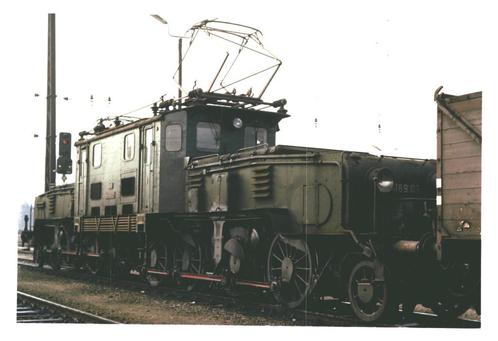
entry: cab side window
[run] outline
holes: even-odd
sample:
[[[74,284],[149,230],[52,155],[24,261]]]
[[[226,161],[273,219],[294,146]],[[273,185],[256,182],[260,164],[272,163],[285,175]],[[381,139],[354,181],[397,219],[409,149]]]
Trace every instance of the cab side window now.
[[[92,156],[92,163],[94,168],[97,168],[101,166],[102,162],[102,147],[101,143],[100,143],[93,145]]]
[[[264,128],[253,127],[247,126],[244,131],[244,146],[247,147],[254,146],[267,143],[267,130]]]
[[[123,158],[127,161],[132,160],[134,157],[135,141],[135,137],[134,133],[129,134],[125,135],[124,140]]]
[[[180,124],[172,124],[167,126],[165,131],[166,135],[166,142],[165,148],[166,146],[166,151],[180,151],[182,148],[182,128]]]

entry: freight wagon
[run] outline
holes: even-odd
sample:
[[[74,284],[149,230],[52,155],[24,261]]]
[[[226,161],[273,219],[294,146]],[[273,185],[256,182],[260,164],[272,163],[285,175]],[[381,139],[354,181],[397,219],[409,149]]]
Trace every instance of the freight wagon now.
[[[446,287],[448,291],[443,297],[439,305],[434,308],[441,313],[455,315],[463,312],[472,304],[480,311],[480,275],[481,253],[481,165],[482,157],[481,153],[482,135],[482,91],[458,96],[440,93],[441,88],[438,88],[435,95],[437,106],[437,202],[438,214],[436,224],[436,249],[438,258],[445,272]]]

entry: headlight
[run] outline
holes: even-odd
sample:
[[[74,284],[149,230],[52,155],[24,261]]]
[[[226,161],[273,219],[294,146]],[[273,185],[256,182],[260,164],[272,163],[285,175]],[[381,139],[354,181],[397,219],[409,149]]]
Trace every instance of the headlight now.
[[[386,193],[392,191],[394,186],[394,177],[391,171],[386,168],[381,168],[379,169],[375,169],[371,171],[370,171],[369,175],[371,180],[375,182],[376,186],[380,192]]]
[[[392,180],[383,180],[377,183],[378,190],[382,192],[389,192],[392,190],[394,183],[394,181]]]
[[[238,129],[239,129],[243,126],[243,122],[241,118],[237,117],[236,116],[233,120],[233,126]]]

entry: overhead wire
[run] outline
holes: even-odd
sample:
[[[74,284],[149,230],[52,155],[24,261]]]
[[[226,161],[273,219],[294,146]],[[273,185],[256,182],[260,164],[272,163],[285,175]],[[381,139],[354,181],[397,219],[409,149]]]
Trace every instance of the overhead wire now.
[[[265,48],[258,36],[263,35],[261,31],[253,27],[224,21],[220,21],[216,20],[205,20],[192,26],[187,32],[191,31],[189,44],[187,49],[181,58],[180,62],[173,75],[173,80],[178,73],[181,65],[186,59],[190,51],[193,44],[196,40],[200,31],[203,31],[207,34],[223,40],[240,47],[237,56],[231,64],[229,69],[225,74],[220,83],[221,87],[217,88],[213,92],[224,90],[228,87],[275,68],[277,68],[276,71],[283,62]],[[228,84],[222,84],[230,72],[241,53],[245,49],[275,60],[278,62],[266,68],[248,75]],[[207,24],[220,24],[247,28],[253,32],[245,32],[212,27]],[[153,100],[152,102],[129,111],[120,116],[128,115],[146,109],[158,102]],[[238,42],[216,33],[217,32],[241,38],[243,42]],[[256,50],[248,45],[249,41],[254,41],[264,52]],[[188,98],[188,94],[175,79],[176,84],[186,95],[178,99]],[[164,98],[166,94],[159,97]]]

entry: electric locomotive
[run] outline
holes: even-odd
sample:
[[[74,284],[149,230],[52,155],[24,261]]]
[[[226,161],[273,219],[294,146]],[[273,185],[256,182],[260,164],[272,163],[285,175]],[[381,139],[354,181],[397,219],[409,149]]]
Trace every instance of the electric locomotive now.
[[[77,150],[76,182],[74,186],[74,228],[58,230],[57,239],[47,237],[40,252],[57,264],[64,260],[97,273],[127,273],[131,270],[142,273],[153,286],[167,279],[182,285],[190,285],[195,281],[215,282],[224,287],[248,286],[271,291],[280,303],[296,308],[314,295],[342,297],[349,299],[357,316],[366,321],[373,321],[396,309],[402,296],[399,285],[405,279],[403,257],[421,259],[431,253],[432,220],[435,210],[434,161],[375,156],[365,153],[275,145],[275,136],[280,120],[287,117],[284,100],[268,103],[242,96],[205,93],[200,89],[190,93],[189,99],[180,104],[166,101],[153,106],[154,117],[126,124],[116,121],[111,128],[101,122],[92,133],[82,132],[80,140],[75,143]],[[254,109],[259,105],[274,107],[273,111]]]
[[[371,322],[390,316],[403,302],[403,310],[411,311],[415,303],[437,306],[446,287],[445,274],[441,267],[438,235],[433,223],[436,218],[436,161],[373,155],[359,152],[279,145],[275,143],[280,121],[288,117],[284,99],[266,103],[260,97],[252,97],[252,89],[245,95],[210,90],[214,81],[207,92],[197,88],[185,96],[152,104],[153,116],[126,123],[122,116],[100,121],[92,131],[82,131],[76,144],[76,175],[74,184],[55,187],[36,199],[35,222],[35,260],[41,265],[47,262],[57,269],[63,263],[110,276],[141,274],[153,287],[165,282],[190,288],[201,282],[224,289],[253,288],[271,292],[275,300],[291,308],[311,303],[320,297],[330,296],[350,302],[354,313],[361,320]],[[246,26],[239,26],[252,31],[243,37],[243,45],[258,36],[259,31]],[[193,27],[211,32],[215,29],[206,21]],[[241,31],[219,30],[220,34],[231,34],[240,39]],[[66,155],[61,165],[71,165],[70,156]],[[215,79],[226,64],[228,53]],[[277,59],[275,72],[282,63]]]

